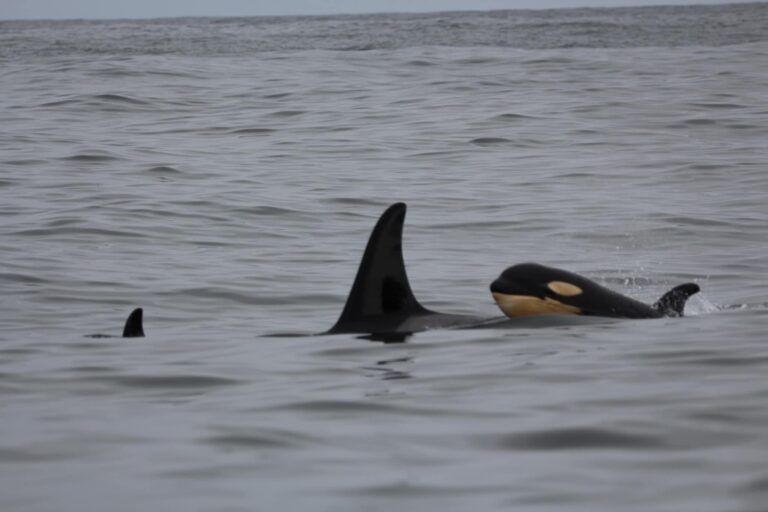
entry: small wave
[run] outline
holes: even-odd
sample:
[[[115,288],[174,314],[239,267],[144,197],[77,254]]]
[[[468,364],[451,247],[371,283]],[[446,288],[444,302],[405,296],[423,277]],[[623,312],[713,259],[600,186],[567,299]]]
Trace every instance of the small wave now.
[[[363,44],[359,45],[355,45],[342,47],[337,49],[339,51],[347,51],[351,52],[356,51],[369,51],[377,49],[382,49],[387,48],[391,45],[382,44],[378,45],[370,44]]]
[[[482,146],[503,144],[507,144],[513,142],[509,139],[498,137],[480,137],[482,138],[471,139],[470,143]]]
[[[405,63],[406,65],[410,66],[421,67],[425,67],[431,66],[435,65],[431,62],[423,60],[412,60]]]
[[[60,158],[65,161],[88,162],[102,162],[109,161],[120,160],[121,158],[105,152],[94,152],[90,153],[79,153],[71,156]]]
[[[115,94],[96,94],[98,95],[77,96],[55,101],[40,104],[41,107],[53,107],[84,104],[110,104],[127,105],[142,106],[149,105],[148,102],[126,96]]]
[[[764,494],[768,495],[768,476],[764,476],[759,478],[758,478],[743,486],[742,490],[749,493],[755,493]]]
[[[707,350],[683,350],[679,351],[657,351],[635,355],[639,359],[643,359],[652,361],[656,364],[662,364],[709,367],[729,367],[733,366],[737,367],[760,366],[768,363],[768,356],[741,356],[731,355],[723,351]]]
[[[207,388],[236,385],[242,382],[234,379],[202,375],[171,375],[153,376],[145,375],[143,376],[96,376],[87,378],[86,380],[102,382],[130,388],[169,389],[188,389]]]
[[[260,335],[260,337],[265,338],[293,338],[312,337],[317,335],[313,332],[275,332],[273,333],[265,333]]]
[[[175,168],[168,166],[157,166],[146,169],[145,172],[152,174],[164,175],[175,174],[182,174],[182,172]]]
[[[98,95],[92,96],[96,99],[108,102],[126,103],[136,105],[147,105],[148,103],[144,101],[117,94],[100,94]]]
[[[677,351],[655,351],[636,355],[637,358],[650,360],[654,361],[659,360],[686,360],[692,358],[707,357],[721,355],[721,352],[709,350],[679,350]]]
[[[490,57],[486,58],[480,57],[473,57],[469,58],[460,59],[453,62],[458,64],[469,65],[484,64],[488,64],[492,63],[499,62],[499,59],[494,58]]]
[[[435,158],[446,158],[456,156],[462,152],[455,150],[444,150],[442,151],[431,151],[412,153],[408,156],[416,158],[426,158],[430,159]]]
[[[18,347],[12,348],[0,349],[0,355],[14,356],[15,355],[24,355],[37,354],[41,352],[41,349],[29,348],[25,348]]]
[[[393,413],[402,412],[400,408],[394,405],[357,401],[327,400],[316,400],[290,403],[272,406],[268,409],[275,410],[294,410],[306,412],[333,412],[337,413],[348,412],[377,413]]]
[[[749,303],[740,303],[729,305],[722,306],[718,307],[718,310],[722,309],[723,310],[756,311],[764,310],[768,309],[768,302],[753,302]]]
[[[690,164],[684,168],[697,171],[715,171],[728,168],[728,166],[721,164],[713,164],[698,163],[694,164]]]
[[[574,61],[572,59],[564,58],[552,57],[550,58],[545,58],[533,59],[527,60],[522,63],[525,65],[552,64],[558,65],[559,66],[573,63]]]
[[[244,214],[262,216],[282,216],[298,214],[302,212],[285,208],[266,206],[255,206],[253,207],[232,209],[233,213],[240,214]]]
[[[721,356],[711,357],[694,358],[689,360],[679,361],[675,361],[675,364],[683,364],[692,366],[715,367],[735,367],[762,366],[768,363],[768,356],[759,357],[749,356],[751,357]]]
[[[707,299],[704,295],[698,294],[690,299],[686,304],[685,312],[686,316],[695,316],[716,313],[724,309]]]
[[[67,228],[58,227],[56,228],[44,228],[23,230],[14,232],[13,235],[24,236],[31,236],[35,237],[44,236],[71,235],[91,235],[112,237],[135,238],[141,238],[146,236],[142,234],[126,231],[121,231],[96,228],[79,228],[75,227]]]
[[[235,129],[229,132],[233,134],[254,135],[261,135],[268,134],[272,133],[276,131],[275,129],[267,128],[257,128],[247,128]]]
[[[278,111],[270,113],[269,115],[275,117],[292,117],[301,115],[306,113],[306,111],[300,110],[281,110],[283,111]]]
[[[712,125],[717,124],[718,120],[707,118],[695,118],[693,119],[688,119],[682,122],[684,123],[682,124],[694,126],[705,125]]]
[[[75,218],[62,218],[58,219],[52,220],[47,223],[48,227],[59,227],[79,224],[82,220]]]
[[[573,179],[578,178],[576,179],[587,178],[593,178],[598,175],[594,173],[578,172],[569,172],[563,174],[557,175],[557,178],[568,179]]]
[[[492,118],[493,120],[504,121],[516,121],[528,119],[535,119],[531,116],[514,113],[505,113],[497,115]]]
[[[210,134],[229,133],[233,128],[226,126],[209,126],[211,127],[191,128],[186,128],[170,129],[166,131],[156,132],[150,132],[153,133],[189,133]]]
[[[70,449],[61,447],[55,447],[48,449],[43,449],[39,447],[29,448],[6,448],[0,447],[0,462],[23,463],[49,462],[73,458],[79,455]]]
[[[31,159],[20,159],[18,160],[7,160],[3,162],[4,164],[11,165],[21,166],[26,165],[39,165],[45,163],[45,160]],[[13,182],[5,180],[1,180],[8,184],[14,183]]]
[[[116,367],[102,366],[75,366],[70,368],[69,367],[69,371],[80,373],[110,373],[115,372],[120,369]]]
[[[581,427],[583,428],[567,428],[502,435],[497,437],[492,443],[494,447],[509,450],[564,450],[587,449],[648,449],[664,447],[665,443],[656,437],[644,435],[627,433],[611,430]]]
[[[459,495],[465,498],[467,494],[474,493],[479,494],[497,491],[505,491],[508,489],[503,486],[496,487],[488,486],[464,486],[450,485],[440,486],[420,484],[416,482],[407,481],[395,482],[397,483],[366,486],[348,489],[343,493],[353,495],[363,495],[376,497],[401,499],[409,497],[419,497],[428,498],[438,496]]]
[[[226,447],[251,449],[272,448],[293,448],[302,446],[310,442],[316,441],[313,438],[288,431],[273,429],[249,429],[237,430],[238,429],[205,438],[202,441],[215,445]]]
[[[400,380],[413,378],[409,372],[380,366],[374,367],[363,367],[363,369],[370,373],[370,375],[385,381],[392,380]],[[394,333],[400,336],[400,341],[382,340],[372,340],[375,341],[383,341],[386,343],[396,343],[403,342],[403,338],[407,337],[407,335],[400,333]],[[375,335],[367,335],[366,338],[369,338]]]
[[[206,75],[200,74],[192,74],[194,73],[176,71],[174,72],[170,71],[152,70],[147,70],[142,72],[143,75],[153,76],[176,77],[183,78],[202,79],[206,78]]]
[[[0,273],[0,281],[20,283],[27,284],[45,284],[50,282],[49,280],[43,279],[35,276],[22,274],[8,273]]]
[[[85,351],[92,352],[96,350],[102,349],[108,346],[102,343],[92,342],[82,342],[80,343],[75,343],[68,345],[68,348]],[[101,334],[97,333],[96,334],[84,335],[85,338],[97,339],[118,338],[122,337],[117,335]]]
[[[680,122],[673,123],[667,126],[669,128],[686,128],[700,126],[710,126],[715,125],[719,122],[717,120],[708,118],[692,118],[690,119],[686,119]]]
[[[70,99],[60,100],[56,101],[43,103],[38,106],[42,107],[51,107],[64,106],[66,105],[82,103],[82,100],[78,98],[74,98]]]
[[[466,411],[462,409],[453,410],[430,407],[410,407],[387,403],[381,403],[366,401],[323,400],[305,401],[273,405],[258,410],[283,410],[300,411],[304,413],[331,413],[338,414],[353,413],[405,415],[428,418],[439,417],[466,417]],[[474,413],[478,416],[484,416],[496,417],[497,413]]]
[[[289,300],[276,297],[265,297],[249,295],[222,288],[212,287],[206,287],[202,288],[194,288],[182,289],[172,292],[175,296],[194,297],[206,299],[227,300],[238,304],[249,305],[272,305],[291,304]]]
[[[513,228],[525,224],[525,222],[518,220],[499,220],[497,221],[460,222],[454,222],[432,223],[425,226],[430,229],[454,229],[469,230],[481,228],[493,228],[500,229]]]
[[[334,204],[356,206],[381,206],[381,203],[375,200],[359,197],[338,197],[334,198],[329,198],[322,200]]]
[[[657,214],[652,214],[652,216],[657,218],[663,222],[678,225],[687,225],[699,227],[721,227],[725,229],[734,228],[738,228],[738,226],[734,226],[734,223],[715,219],[710,219],[698,217],[691,217],[679,215]]]
[[[762,129],[765,127],[761,126],[752,124],[740,123],[732,123],[730,124],[724,125],[728,128],[736,130],[749,130]]]
[[[738,109],[745,108],[745,106],[740,104],[719,102],[692,102],[687,104],[694,107],[709,109]]]

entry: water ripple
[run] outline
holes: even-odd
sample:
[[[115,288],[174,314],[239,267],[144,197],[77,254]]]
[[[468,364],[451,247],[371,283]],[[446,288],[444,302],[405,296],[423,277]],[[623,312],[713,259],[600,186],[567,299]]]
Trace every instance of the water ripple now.
[[[596,449],[658,449],[663,448],[667,445],[662,439],[652,436],[630,433],[614,430],[581,427],[583,428],[566,428],[518,433],[496,436],[492,443],[493,448],[508,450],[573,450]]]
[[[66,161],[81,162],[105,162],[110,161],[121,160],[122,158],[113,154],[106,152],[88,152],[86,153],[80,153],[73,155],[61,158],[61,159]]]
[[[510,139],[499,137],[481,137],[470,140],[470,143],[482,146],[488,146],[495,145],[508,144],[512,142]]]
[[[294,432],[280,429],[250,428],[222,428],[220,434],[206,437],[202,441],[213,445],[235,449],[253,449],[257,450],[265,448],[300,448],[310,443],[317,444],[318,440],[312,437]]]
[[[123,376],[93,376],[83,378],[92,382],[97,382],[129,388],[152,389],[164,390],[165,389],[188,389],[192,390],[202,388],[215,388],[223,386],[234,386],[242,383],[241,381],[229,378],[219,377],[204,375],[145,375],[131,376],[125,375]]]

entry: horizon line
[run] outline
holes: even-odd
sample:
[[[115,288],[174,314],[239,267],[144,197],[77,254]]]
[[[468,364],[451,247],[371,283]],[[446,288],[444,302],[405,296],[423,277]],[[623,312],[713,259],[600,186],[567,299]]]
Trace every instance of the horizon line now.
[[[767,0],[738,1],[724,0],[683,0],[671,3],[655,3],[613,6],[591,4],[586,0],[584,5],[574,6],[503,8],[475,9],[449,9],[421,10],[405,11],[401,10],[383,11],[367,11],[294,14],[234,14],[212,15],[195,14],[190,15],[144,16],[110,17],[71,17],[52,18],[38,17],[4,18],[0,14],[0,22],[30,22],[34,21],[61,22],[86,21],[90,22],[107,21],[132,21],[165,20],[199,18],[214,18],[218,19],[227,18],[286,18],[309,17],[319,18],[326,17],[392,15],[425,14],[478,13],[513,11],[562,11],[587,9],[600,10],[635,9],[681,7],[710,7],[765,4]]]

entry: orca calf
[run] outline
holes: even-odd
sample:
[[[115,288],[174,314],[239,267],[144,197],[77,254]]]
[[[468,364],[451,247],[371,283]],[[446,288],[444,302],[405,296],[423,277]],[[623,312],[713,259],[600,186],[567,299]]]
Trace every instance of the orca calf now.
[[[141,337],[145,336],[143,328],[143,308],[135,308],[127,318],[123,330],[122,337],[126,338]],[[100,334],[94,334],[86,336],[93,338],[110,338],[115,336]]]
[[[682,317],[686,301],[692,295],[701,290],[696,283],[688,283],[677,286],[662,296],[657,302],[650,306],[603,287],[584,277],[562,270],[534,263],[526,263],[509,267],[490,286],[493,297],[500,309],[510,318],[529,316],[560,314],[639,319],[643,318]]]
[[[371,339],[382,341],[403,341],[404,337],[415,332],[438,328],[461,328],[545,326],[579,323],[553,316],[537,321],[526,320],[518,317],[548,315],[572,315],[629,318],[654,318],[664,316],[681,316],[685,302],[689,296],[699,291],[698,285],[691,283],[679,286],[667,293],[654,306],[649,306],[602,287],[587,279],[572,273],[535,264],[526,264],[510,267],[490,286],[494,299],[508,318],[483,318],[464,315],[438,313],[422,306],[414,296],[407,277],[402,252],[402,233],[406,210],[405,203],[395,203],[386,209],[372,231],[351,290],[339,319],[325,334],[353,333],[370,335]]]

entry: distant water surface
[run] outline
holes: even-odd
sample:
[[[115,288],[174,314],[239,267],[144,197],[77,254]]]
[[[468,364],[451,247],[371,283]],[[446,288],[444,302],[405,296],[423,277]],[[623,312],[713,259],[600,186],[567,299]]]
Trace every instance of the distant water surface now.
[[[17,511],[286,510],[766,511],[768,500],[768,201],[768,3],[742,5],[317,17],[34,22],[0,22],[0,509]],[[501,330],[432,331],[386,346],[349,336],[273,336],[318,333],[332,326],[341,310],[370,230],[384,207],[397,200],[409,203],[403,250],[413,287],[422,304],[439,311],[495,316],[488,285],[506,266],[530,260],[566,268],[649,303],[675,284],[695,280],[704,291],[690,301],[684,318]],[[147,339],[89,338],[90,333],[119,334],[125,317],[134,306],[144,306]]]

